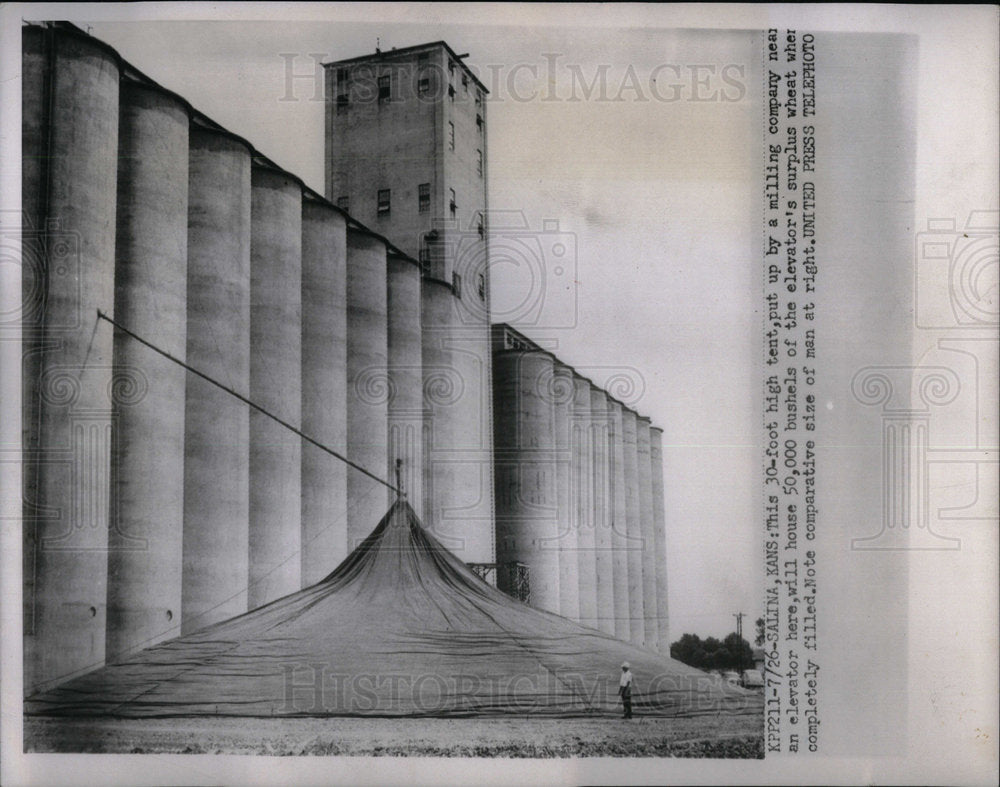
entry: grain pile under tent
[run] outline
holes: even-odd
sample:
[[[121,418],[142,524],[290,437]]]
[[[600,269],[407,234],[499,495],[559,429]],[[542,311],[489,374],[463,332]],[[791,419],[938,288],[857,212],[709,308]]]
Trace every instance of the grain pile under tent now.
[[[155,646],[25,700],[28,715],[153,717],[158,716],[501,716],[506,715],[579,716],[621,713],[617,688],[621,662],[628,660],[635,677],[635,707],[640,714],[664,716],[759,712],[760,698],[720,682],[707,674],[559,616],[531,608],[488,585],[425,531],[405,499],[396,501],[369,537],[325,580],[245,614]]]

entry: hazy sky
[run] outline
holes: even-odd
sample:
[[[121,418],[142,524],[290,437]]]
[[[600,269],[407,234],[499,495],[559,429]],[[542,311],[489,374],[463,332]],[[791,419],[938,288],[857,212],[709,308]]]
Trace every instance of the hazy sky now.
[[[323,192],[323,106],[310,79],[288,80],[288,73],[310,74],[316,53],[331,61],[373,52],[377,37],[385,50],[444,38],[491,89],[488,117],[490,209],[522,212],[532,232],[553,219],[576,246],[576,290],[549,293],[540,323],[510,320],[597,382],[622,373],[637,381],[636,397],[618,393],[663,428],[672,640],[687,632],[721,636],[733,629],[733,613],[742,609],[755,619],[761,608],[761,555],[758,541],[757,460],[754,452],[757,271],[751,257],[758,90],[751,64],[760,57],[751,32],[576,28],[569,7],[542,26],[338,22],[329,8],[329,21],[111,23],[75,18],[136,66]],[[522,283],[507,268],[495,270],[493,293],[501,312],[503,292],[516,292]]]

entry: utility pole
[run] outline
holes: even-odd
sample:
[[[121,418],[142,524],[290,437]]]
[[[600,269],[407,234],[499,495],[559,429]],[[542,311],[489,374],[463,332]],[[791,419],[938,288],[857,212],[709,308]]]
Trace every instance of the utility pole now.
[[[743,685],[742,647],[743,640],[742,633],[742,619],[746,613],[739,612],[732,615],[737,619],[737,635],[738,639],[737,646],[738,670],[740,685]]]

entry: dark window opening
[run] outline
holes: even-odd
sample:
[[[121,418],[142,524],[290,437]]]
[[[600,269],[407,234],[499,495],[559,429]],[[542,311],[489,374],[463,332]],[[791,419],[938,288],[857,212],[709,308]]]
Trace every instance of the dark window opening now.
[[[464,74],[463,74],[462,78],[462,82],[464,90],[467,92],[468,88],[468,76]]]
[[[455,150],[455,127],[453,122],[449,122],[449,149],[453,151]]]
[[[455,90],[454,85],[449,85],[448,91],[450,99],[454,102],[455,94]]]
[[[378,87],[378,99],[380,103],[390,100],[391,96],[390,79],[390,75],[388,75],[378,77],[377,83]]]
[[[380,189],[378,192],[378,203],[377,210],[378,214],[386,214],[390,212],[390,189]]]
[[[342,196],[337,199],[337,206],[345,212],[349,212],[350,206],[350,201],[348,196]]]
[[[418,80],[418,93],[423,94],[427,94],[430,90],[430,81],[428,77],[423,77]]]
[[[449,206],[452,217],[454,217],[457,209],[456,196],[454,189],[450,189],[450,202]]]
[[[454,73],[455,65],[454,61],[453,61],[449,59],[448,64],[449,75],[453,75]]]
[[[347,94],[342,94],[337,96],[336,109],[338,115],[345,114],[348,109],[349,99]]]
[[[456,297],[461,297],[461,276],[457,272],[453,272],[452,279],[452,283],[453,291]]]
[[[430,253],[429,248],[425,245],[421,245],[419,252],[419,261],[421,270],[424,275],[429,275],[430,271]]]
[[[476,103],[477,107],[481,107],[483,100],[483,94],[481,90],[476,90]]]
[[[430,190],[429,183],[424,183],[418,185],[418,211],[422,213],[430,211]]]
[[[478,221],[477,230],[480,238],[483,239],[485,238],[485,227],[483,219],[481,214]]]
[[[337,74],[337,84],[338,88],[343,88],[346,86],[348,79],[348,69],[338,69]]]
[[[483,175],[483,156],[482,151],[477,149],[477,171],[479,176],[482,177]]]
[[[417,55],[418,62],[422,64],[427,62],[429,58],[429,52],[422,52]]]
[[[482,131],[483,127],[483,119],[481,114],[477,114],[476,119],[477,128],[481,131]]]
[[[477,279],[477,290],[479,298],[484,302],[486,301],[486,282],[484,274],[480,273]]]

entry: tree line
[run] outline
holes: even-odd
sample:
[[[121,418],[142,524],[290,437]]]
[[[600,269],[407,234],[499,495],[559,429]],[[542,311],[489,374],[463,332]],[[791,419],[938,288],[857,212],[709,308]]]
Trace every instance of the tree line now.
[[[672,643],[670,647],[670,656],[690,666],[705,670],[744,670],[753,668],[753,650],[748,642],[733,632],[721,640],[714,637],[708,637],[703,640],[698,635],[685,633],[679,640]]]

